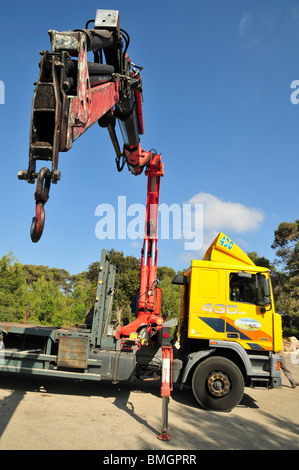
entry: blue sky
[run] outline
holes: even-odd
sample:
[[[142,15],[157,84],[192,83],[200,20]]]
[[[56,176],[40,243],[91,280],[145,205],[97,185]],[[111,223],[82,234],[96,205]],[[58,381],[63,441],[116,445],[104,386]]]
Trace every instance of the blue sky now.
[[[84,27],[86,21],[93,18],[98,8],[119,10],[121,27],[130,33],[131,41],[128,52],[133,62],[144,67],[142,73],[144,92],[143,104],[145,132],[140,143],[145,150],[154,148],[161,154],[165,167],[165,175],[161,182],[160,204],[203,203],[203,246],[201,250],[188,251],[184,249],[184,240],[159,240],[159,265],[167,265],[177,270],[187,267],[191,258],[200,257],[218,232],[223,231],[246,251],[253,251],[273,261],[275,253],[271,248],[275,230],[281,222],[298,219],[298,167],[299,105],[291,103],[292,82],[299,79],[299,6],[297,1],[216,0],[140,2],[136,0],[95,2],[29,1],[10,2],[1,6],[0,79],[5,86],[5,104],[0,104],[1,152],[0,193],[1,209],[0,256],[12,250],[21,263],[39,264],[64,268],[73,274],[86,269],[90,263],[99,259],[102,248],[122,250],[125,254],[140,257],[141,240],[99,240],[94,230],[99,219],[95,214],[98,204],[110,204],[117,209],[118,196],[126,196],[127,207],[135,203],[146,204],[146,176],[132,176],[126,169],[121,173],[116,172],[113,148],[106,130],[95,125],[76,141],[69,152],[60,154],[59,165],[62,177],[57,185],[51,187],[50,198],[46,206],[46,222],[43,236],[37,244],[32,244],[29,233],[32,218],[35,212],[34,197],[35,187],[17,179],[17,171],[27,169],[31,108],[35,81],[38,77],[39,51],[50,49],[49,28],[60,31]]]

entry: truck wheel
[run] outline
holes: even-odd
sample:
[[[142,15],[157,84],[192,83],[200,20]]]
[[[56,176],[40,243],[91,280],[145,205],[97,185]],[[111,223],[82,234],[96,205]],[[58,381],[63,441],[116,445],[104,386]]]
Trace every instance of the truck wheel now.
[[[233,408],[238,405],[242,398],[244,393],[244,381],[243,376],[240,370],[233,362],[226,358],[214,356],[205,360],[198,365],[194,373],[192,380],[192,387],[193,393],[198,403],[206,409],[221,411],[229,411]]]

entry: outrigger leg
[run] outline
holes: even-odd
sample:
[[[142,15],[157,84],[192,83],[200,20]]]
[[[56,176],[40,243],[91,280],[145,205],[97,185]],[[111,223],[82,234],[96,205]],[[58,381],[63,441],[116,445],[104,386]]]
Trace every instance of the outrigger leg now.
[[[172,388],[172,369],[173,355],[173,351],[171,347],[162,347],[162,382],[161,386],[162,408],[162,426],[161,435],[157,436],[159,440],[169,441],[171,438],[168,432],[168,404]]]

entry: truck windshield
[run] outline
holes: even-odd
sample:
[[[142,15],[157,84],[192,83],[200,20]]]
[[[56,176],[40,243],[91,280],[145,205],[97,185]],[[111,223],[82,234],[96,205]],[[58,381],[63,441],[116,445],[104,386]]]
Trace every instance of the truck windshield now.
[[[231,273],[229,282],[230,294],[230,300],[232,301],[250,303],[258,305],[265,305],[265,301],[264,282],[265,276],[260,274],[258,275],[250,273],[245,273]]]

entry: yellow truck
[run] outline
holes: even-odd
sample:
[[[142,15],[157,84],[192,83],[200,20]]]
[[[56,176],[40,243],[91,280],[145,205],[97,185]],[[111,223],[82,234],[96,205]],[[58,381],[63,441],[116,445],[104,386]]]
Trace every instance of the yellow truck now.
[[[121,382],[135,379],[161,381],[162,411],[163,417],[162,430],[167,429],[167,407],[169,395],[164,395],[164,390],[172,389],[172,384],[180,385],[191,384],[194,395],[200,405],[209,410],[230,411],[242,401],[245,386],[272,388],[281,388],[280,357],[277,353],[282,349],[282,336],[281,317],[275,312],[270,273],[268,269],[256,266],[244,252],[221,232],[208,249],[202,261],[194,260],[185,274],[176,276],[172,283],[182,285],[182,297],[180,323],[175,319],[166,319],[152,313],[135,331],[127,336],[119,337],[118,326],[112,318],[112,301],[116,276],[116,269],[103,249],[101,258],[96,298],[92,316],[87,316],[85,324],[69,328],[0,322],[0,372],[86,380]],[[177,330],[179,331],[179,348],[176,340]],[[163,357],[163,348],[167,350],[168,357]]]
[[[84,29],[61,31],[50,30],[51,51],[41,51],[40,71],[33,98],[31,120],[28,170],[18,171],[18,178],[32,184],[36,181],[35,210],[30,232],[32,241],[36,244],[42,235],[45,221],[44,205],[48,201],[50,186],[61,180],[58,168],[59,153],[69,151],[76,140],[95,123],[108,130],[116,155],[117,170],[122,171],[126,163],[132,174],[139,175],[143,172],[148,176],[148,187],[144,242],[141,254],[140,284],[135,321],[117,326],[111,317],[116,269],[103,249],[101,257],[96,299],[93,311],[84,324],[69,328],[0,322],[0,371],[100,381],[151,380],[161,379],[162,412],[163,418],[161,439],[168,440],[167,427],[167,406],[173,384],[191,382],[194,394],[199,403],[208,409],[230,410],[242,400],[245,385],[273,387],[280,387],[279,356],[275,353],[281,349],[282,338],[280,316],[275,314],[269,271],[258,267],[227,237],[221,233],[212,244],[202,261],[193,261],[187,273],[173,281],[183,284],[179,350],[175,346],[171,333],[177,319],[165,320],[161,315],[161,291],[157,286],[157,262],[158,214],[160,179],[165,173],[160,153],[142,150],[140,139],[144,132],[142,106],[142,91],[141,68],[133,64],[127,53],[130,40],[127,32],[120,27],[118,10],[97,10],[95,19],[87,21]],[[114,128],[117,120],[125,143],[122,151]],[[37,163],[52,162],[52,167],[42,166],[37,173]],[[94,23],[94,29],[87,28],[90,22]],[[86,53],[93,53],[93,61]]]
[[[244,386],[274,388],[281,388],[280,359],[278,353],[282,348],[282,331],[281,316],[275,312],[270,269],[256,266],[250,258],[228,237],[224,233],[220,233],[211,244],[202,261],[194,260],[185,274],[176,276],[172,283],[182,285],[182,297],[180,319],[180,345],[178,357],[185,363],[181,370],[180,383],[191,382],[194,395],[199,403],[207,409],[228,410],[239,404],[244,392]]]

